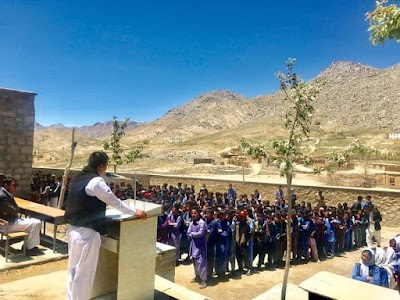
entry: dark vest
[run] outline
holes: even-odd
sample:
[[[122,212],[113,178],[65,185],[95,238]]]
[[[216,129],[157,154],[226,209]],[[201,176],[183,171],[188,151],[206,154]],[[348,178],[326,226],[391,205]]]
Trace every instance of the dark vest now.
[[[101,234],[105,234],[105,218],[106,204],[102,201],[95,197],[88,196],[85,191],[85,188],[91,179],[100,176],[94,171],[87,167],[86,167],[71,180],[71,182],[65,212],[65,222],[75,226],[85,227],[93,229]]]

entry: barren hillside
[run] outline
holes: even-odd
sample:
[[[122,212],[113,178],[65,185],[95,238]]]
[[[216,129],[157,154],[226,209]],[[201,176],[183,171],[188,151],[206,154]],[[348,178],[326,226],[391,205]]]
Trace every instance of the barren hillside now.
[[[171,110],[163,117],[146,124],[131,123],[123,140],[125,149],[145,139],[150,141],[143,151],[145,158],[123,168],[161,171],[176,170],[193,170],[193,158],[214,158],[217,162],[221,159],[217,152],[229,146],[237,146],[242,137],[254,142],[263,143],[274,137],[278,138],[286,135],[282,120],[285,108],[282,92],[278,92],[252,99],[227,91],[213,91],[199,96],[180,106]],[[346,146],[353,138],[357,137],[378,148],[399,151],[400,145],[394,141],[387,139],[387,133],[400,131],[400,71],[399,64],[383,70],[351,62],[334,62],[317,76],[325,81],[317,100],[314,124],[310,140],[304,145],[317,155]],[[68,159],[70,144],[69,130],[60,125],[44,128],[38,125],[35,130],[34,165],[50,165],[64,166]],[[95,149],[102,149],[102,140],[109,137],[112,127],[112,121],[79,128],[77,136],[78,142],[75,164],[83,166],[86,155]]]

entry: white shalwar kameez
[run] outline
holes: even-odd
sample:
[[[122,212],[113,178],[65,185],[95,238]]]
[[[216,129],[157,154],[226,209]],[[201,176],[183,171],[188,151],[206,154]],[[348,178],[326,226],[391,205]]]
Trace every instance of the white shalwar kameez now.
[[[369,225],[366,231],[366,240],[368,249],[373,247],[373,239],[374,237],[376,241],[379,248],[380,247],[381,239],[381,234],[380,230],[375,230],[375,225],[373,222],[373,212],[370,212],[369,217]]]
[[[67,280],[67,300],[85,300],[90,299],[90,295],[93,287],[101,243],[99,232],[90,228],[75,226],[68,224],[67,226],[68,248],[69,258]],[[96,197],[108,205],[110,205],[124,213],[134,215],[136,210],[128,206],[118,199],[112,192],[102,177],[96,177],[91,179],[85,188],[86,194],[92,197]]]
[[[40,239],[41,221],[37,219],[33,218],[17,218],[13,224],[9,226],[9,233],[21,231],[28,233],[27,244],[25,245],[27,250],[28,249],[32,249],[40,244]],[[10,197],[14,196],[8,192],[4,187],[3,191],[9,195]]]

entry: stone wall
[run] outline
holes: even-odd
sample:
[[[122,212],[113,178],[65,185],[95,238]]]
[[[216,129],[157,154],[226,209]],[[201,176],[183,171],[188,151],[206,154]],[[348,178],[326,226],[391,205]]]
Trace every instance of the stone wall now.
[[[32,171],[32,166],[33,140],[35,116],[34,102],[36,94],[30,92],[18,91],[0,88],[0,171],[19,180],[20,187],[17,191],[17,196],[24,197],[29,196]]]

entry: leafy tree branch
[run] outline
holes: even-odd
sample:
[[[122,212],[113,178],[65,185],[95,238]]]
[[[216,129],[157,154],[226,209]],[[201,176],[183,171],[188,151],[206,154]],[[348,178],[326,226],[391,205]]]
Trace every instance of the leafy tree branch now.
[[[384,44],[387,39],[397,41],[399,44],[400,40],[400,7],[395,4],[388,4],[388,0],[381,0],[376,2],[375,10],[366,14],[367,19],[370,25],[368,29],[371,32],[370,39],[373,45],[375,46],[378,44],[384,45]]]

